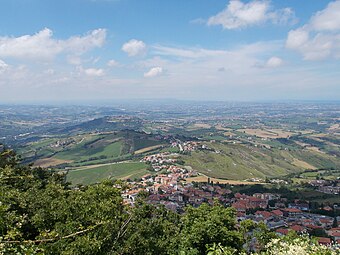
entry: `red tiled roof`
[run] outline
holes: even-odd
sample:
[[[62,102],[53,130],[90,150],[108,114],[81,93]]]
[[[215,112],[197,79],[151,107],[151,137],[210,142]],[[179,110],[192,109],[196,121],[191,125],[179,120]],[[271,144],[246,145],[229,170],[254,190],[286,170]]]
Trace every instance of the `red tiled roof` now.
[[[288,229],[284,229],[280,228],[276,230],[276,232],[284,235],[287,235],[289,231]]]
[[[256,215],[260,215],[265,218],[268,218],[272,216],[272,213],[271,213],[267,211],[256,211],[255,213]]]
[[[330,238],[322,237],[318,237],[318,243],[321,244],[327,245],[332,243]]]
[[[311,223],[309,222],[315,222],[311,219],[301,219],[301,222],[307,223],[307,222]]]
[[[236,209],[246,209],[246,205],[242,203],[240,203],[236,202],[238,203],[233,203],[232,206],[233,207]]]
[[[283,211],[295,213],[299,212],[303,212],[301,210],[293,208],[286,208],[281,210],[283,210]]]
[[[335,237],[340,237],[340,232],[333,232],[328,235]]]
[[[333,219],[320,219],[319,221],[322,223],[332,223],[333,221]]]
[[[304,227],[303,227],[299,225],[294,225],[289,228],[293,230],[296,232],[301,232],[305,230]]]
[[[312,225],[313,224],[304,225],[308,228],[313,229],[324,229],[320,226]]]
[[[237,217],[244,217],[245,215],[245,213],[243,212],[237,212]]]
[[[255,197],[249,197],[249,201],[254,202],[267,202],[267,200]]]
[[[282,216],[283,214],[284,213],[280,210],[274,210],[270,212],[274,214],[277,216]]]

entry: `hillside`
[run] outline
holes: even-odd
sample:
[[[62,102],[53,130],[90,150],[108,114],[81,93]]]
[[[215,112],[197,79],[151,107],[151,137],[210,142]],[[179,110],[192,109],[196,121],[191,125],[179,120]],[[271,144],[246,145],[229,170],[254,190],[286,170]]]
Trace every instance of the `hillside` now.
[[[138,178],[147,173],[145,164],[135,167],[133,161],[139,161],[146,153],[158,153],[165,150],[169,150],[170,140],[164,136],[148,134],[141,132],[129,130],[101,132],[95,132],[68,136],[44,138],[36,142],[29,143],[19,151],[28,163],[33,162],[35,166],[50,167],[68,171],[68,180],[75,184],[82,183],[88,184],[98,182],[106,178],[119,178],[124,179],[129,178],[133,179]],[[216,141],[201,141],[209,149],[200,149],[181,155],[185,165],[189,166],[201,173],[211,177],[233,180],[244,180],[254,178],[278,177],[293,173],[298,173],[308,169],[340,169],[340,163],[338,158],[322,152],[291,146],[287,149],[279,149],[283,146],[278,146],[270,148],[253,145],[249,143],[234,144],[215,140]]]
[[[36,142],[26,144],[19,151],[27,163],[33,162],[36,166],[49,167],[53,166],[71,167],[108,163],[120,161],[133,158],[134,154],[139,154],[160,148],[167,143],[161,136],[155,136],[140,132],[128,130],[118,131],[81,134],[73,136],[54,137],[44,138]]]
[[[67,181],[71,182],[73,185],[80,184],[85,184],[85,185],[89,184],[98,183],[105,179],[137,179],[144,175],[148,173],[146,164],[138,162],[122,162],[120,163],[105,164],[97,166],[96,165],[92,166],[80,167],[76,169],[69,171],[67,175]]]
[[[200,150],[192,152],[188,155],[183,155],[182,157],[186,164],[206,175],[211,177],[238,180],[242,180],[252,178],[257,178],[276,177],[285,175],[296,172],[300,172],[306,169],[327,168],[340,168],[340,161],[335,157],[320,153],[306,150],[281,150],[273,148],[269,149],[239,144],[226,144],[217,142],[205,144],[212,150]]]

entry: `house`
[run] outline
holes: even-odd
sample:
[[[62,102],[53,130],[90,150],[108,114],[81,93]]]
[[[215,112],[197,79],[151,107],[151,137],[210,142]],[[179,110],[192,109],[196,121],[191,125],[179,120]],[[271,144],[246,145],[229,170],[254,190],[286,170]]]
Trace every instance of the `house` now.
[[[279,197],[281,196],[277,194],[267,193],[256,193],[252,195],[254,196],[252,197],[254,197],[267,200],[273,200],[281,198]]]
[[[340,227],[336,227],[338,228],[331,228],[331,229],[327,231],[327,234],[332,238],[333,238],[334,241],[336,241],[340,240]]]
[[[289,231],[288,229],[278,228],[280,229],[276,229],[275,232],[282,236],[283,235],[287,235]]]
[[[320,217],[319,222],[322,227],[327,229],[332,227],[333,222],[333,218],[321,218]]]
[[[288,208],[298,209],[302,211],[308,211],[309,209],[309,205],[306,203],[290,203],[289,205],[288,203]]]
[[[331,239],[330,238],[322,237],[318,237],[318,243],[321,245],[331,245],[332,243]]]
[[[241,212],[245,213],[247,208],[247,206],[243,203],[240,202],[236,202],[232,204],[232,207],[236,209],[238,211],[236,212]]]
[[[145,181],[150,179],[151,178],[151,174],[147,174],[143,176],[142,175],[142,180]]]
[[[284,208],[286,209],[282,209],[283,215],[286,217],[292,217],[299,216],[303,213],[302,212],[300,209],[290,208]]]
[[[287,227],[287,223],[285,221],[281,220],[279,221],[270,221],[266,223],[267,227],[272,230],[273,229],[281,228],[283,227]]]
[[[274,210],[270,212],[276,217],[283,217],[283,212],[280,210]]]
[[[255,215],[264,219],[265,220],[267,220],[273,217],[273,214],[271,212],[265,211],[257,211],[256,210]]]
[[[340,194],[340,186],[320,186],[319,189],[319,191],[327,194]]]
[[[263,199],[254,197],[249,197],[248,204],[249,204],[249,208],[259,208],[266,209],[268,205],[268,200]]]
[[[284,203],[282,202],[279,202],[275,203],[274,207],[277,208],[285,208],[286,207]]]
[[[289,228],[292,230],[298,233],[302,233],[303,232],[306,230],[305,228],[299,225],[293,225]]]

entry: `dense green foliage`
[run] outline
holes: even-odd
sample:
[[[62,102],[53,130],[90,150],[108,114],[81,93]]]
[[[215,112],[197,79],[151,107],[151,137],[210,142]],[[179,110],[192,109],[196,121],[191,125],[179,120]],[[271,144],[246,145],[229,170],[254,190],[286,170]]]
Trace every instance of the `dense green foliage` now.
[[[158,207],[145,203],[141,197],[133,208],[123,205],[121,191],[124,187],[124,183],[105,181],[99,184],[72,189],[65,180],[65,176],[53,171],[17,164],[17,157],[12,150],[3,150],[0,154],[0,254],[120,254],[124,255],[133,254],[180,254],[184,255],[199,254],[239,254],[250,250],[249,243],[252,239],[250,233],[257,238],[259,250],[274,237],[261,225],[257,225],[252,222],[244,221],[238,226],[235,220],[235,213],[233,209],[224,207],[218,204],[211,206],[205,204],[197,208],[188,207],[185,213],[181,215],[172,212],[162,207]]]

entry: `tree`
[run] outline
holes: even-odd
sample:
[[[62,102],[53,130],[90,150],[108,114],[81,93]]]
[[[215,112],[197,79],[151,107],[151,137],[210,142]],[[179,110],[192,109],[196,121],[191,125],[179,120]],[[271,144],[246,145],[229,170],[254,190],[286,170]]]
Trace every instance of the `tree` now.
[[[164,254],[175,254],[177,250],[178,239],[178,235],[180,231],[179,226],[179,215],[167,209],[164,206],[156,207],[138,200],[136,207],[131,210],[130,213],[129,223],[127,224],[126,229],[119,241],[119,246],[114,254],[118,254],[127,255],[132,254],[141,255]]]
[[[110,250],[124,223],[128,216],[124,211],[120,190],[114,187],[110,181],[96,185],[85,187],[79,190],[70,189],[60,174],[42,169],[19,165],[16,160],[15,154],[6,151],[0,154],[0,201],[0,243],[1,252],[5,254],[17,253],[22,254],[65,254],[106,254]]]
[[[206,245],[220,244],[223,246],[227,246],[238,250],[242,249],[242,234],[236,230],[236,221],[234,208],[225,208],[220,205],[209,206],[208,204],[202,204],[199,208],[188,207],[181,219],[180,248],[181,251],[190,252],[190,254],[205,254],[206,250]]]

